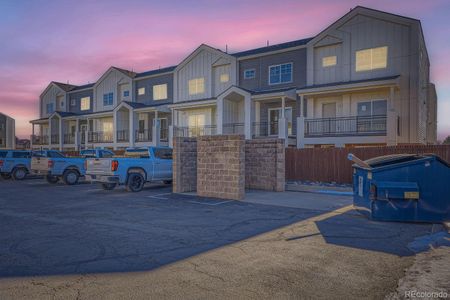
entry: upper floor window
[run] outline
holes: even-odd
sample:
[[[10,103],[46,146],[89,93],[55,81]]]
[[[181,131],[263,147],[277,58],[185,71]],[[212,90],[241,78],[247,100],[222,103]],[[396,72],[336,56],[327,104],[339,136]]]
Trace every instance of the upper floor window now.
[[[244,70],[244,79],[251,79],[255,78],[256,74],[256,70],[254,69],[248,69]]]
[[[363,71],[367,71],[377,69],[382,69],[387,67],[387,57],[388,49],[387,45],[382,47],[373,48],[361,50],[356,51],[356,72]]]
[[[204,78],[197,78],[189,80],[189,95],[203,94],[205,90],[204,82]]]
[[[293,64],[291,63],[285,63],[287,64],[274,65],[269,67],[269,84],[276,84],[287,83],[292,82],[292,70]]]
[[[84,111],[85,110],[89,110],[90,108],[90,97],[83,97],[82,99],[81,97],[80,104],[80,110]]]
[[[123,91],[123,96],[125,97],[129,97],[129,91],[127,90],[125,91]]]
[[[142,87],[138,89],[138,95],[145,95],[145,87]]]
[[[225,83],[229,81],[229,74],[227,73],[223,73],[225,74],[221,74],[220,77],[220,81],[221,83]]]
[[[159,85],[154,85],[153,88],[153,100],[160,100],[167,99],[167,84],[161,84]]]
[[[113,105],[113,93],[107,93],[103,95],[103,105],[106,106]]]
[[[53,103],[50,103],[46,104],[46,110],[48,114],[53,113],[54,111],[54,105]]]
[[[324,67],[328,67],[335,66],[337,63],[337,56],[327,56],[322,58],[322,66]]]
[[[76,99],[74,98],[73,97],[70,101],[70,105],[73,106],[77,105],[76,104]]]

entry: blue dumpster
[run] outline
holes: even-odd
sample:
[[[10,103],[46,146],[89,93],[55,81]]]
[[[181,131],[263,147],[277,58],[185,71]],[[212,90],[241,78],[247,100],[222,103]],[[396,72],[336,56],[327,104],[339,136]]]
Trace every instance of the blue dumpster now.
[[[435,155],[426,155],[404,154],[382,156],[364,161],[360,160],[350,153],[348,158],[356,163],[353,166],[353,196],[355,209],[372,219],[384,221],[437,222],[450,221],[450,165]]]

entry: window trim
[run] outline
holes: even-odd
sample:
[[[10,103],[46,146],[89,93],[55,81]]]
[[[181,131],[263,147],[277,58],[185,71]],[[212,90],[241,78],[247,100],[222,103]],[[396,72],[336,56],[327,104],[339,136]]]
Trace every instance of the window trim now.
[[[220,84],[221,83],[226,83],[230,81],[230,74],[228,73],[221,73],[219,77]],[[224,77],[226,76],[226,80],[224,82],[223,77]]]
[[[70,106],[76,106],[76,98],[71,98],[70,101]]]
[[[124,90],[123,93],[123,97],[130,97],[130,91],[128,90]]]
[[[163,83],[161,84],[156,84],[152,86],[152,100],[155,101],[167,100],[168,98],[168,85],[167,83]],[[161,86],[165,86],[165,98],[155,98],[155,87],[159,87]]]
[[[190,96],[194,96],[198,95],[205,94],[206,89],[205,84],[205,77],[197,77],[188,80],[188,95]],[[203,81],[203,91],[198,93],[197,84],[196,85],[196,91],[195,93],[191,93],[190,88],[190,82],[194,80],[198,80],[202,79]]]
[[[281,111],[282,109],[281,105],[280,107],[276,107],[268,108],[267,122],[268,124],[267,132],[268,136],[276,136],[280,133],[275,134],[271,134],[270,127],[270,112],[274,110],[276,110]],[[292,117],[291,124],[292,127],[294,123],[293,107],[291,106],[285,106],[285,110],[287,109],[291,109]],[[286,116],[286,111],[285,114]],[[289,137],[289,132],[288,135]],[[278,132],[278,129],[277,130]]]
[[[255,79],[256,77],[256,69],[254,68],[250,68],[248,69],[244,69],[243,74],[244,79]],[[247,77],[246,74],[247,71],[253,71],[253,76],[251,77]]]
[[[323,56],[322,59],[322,67],[324,68],[328,68],[336,66],[338,62],[337,61],[337,55],[330,55],[326,56]],[[326,65],[324,65],[324,59],[330,58],[333,57],[334,59],[334,64]]]
[[[359,73],[360,72],[366,72],[370,71],[387,69],[388,67],[389,47],[388,45],[383,45],[385,46],[380,46],[355,50],[355,72]],[[371,60],[370,62],[371,68],[369,69],[358,70],[357,65],[358,67],[357,60],[357,53],[361,51],[367,51],[370,50]],[[385,65],[384,67],[380,67],[374,68],[373,65],[373,51],[374,49],[378,49],[381,48],[386,48],[386,56]]]
[[[389,109],[388,110],[389,104],[389,102],[387,98],[378,98],[376,99],[369,99],[358,101],[356,103],[356,116],[360,116],[358,114],[358,104],[366,102],[370,102],[371,104],[371,108],[370,117],[377,116],[383,116],[381,115],[374,115],[373,112],[373,102],[382,101],[386,101],[386,116]]]
[[[137,92],[138,96],[141,96],[146,94],[146,88],[144,87],[139,87]],[[140,93],[140,90],[143,90],[143,93]]]
[[[92,109],[91,108],[91,97],[89,96],[84,97],[80,98],[80,111],[84,111]],[[87,106],[89,107],[84,109],[82,108],[83,106],[83,99],[88,99],[89,106]]]
[[[289,63],[284,63],[272,65],[268,66],[268,85],[275,85],[288,84],[293,82],[293,77],[294,71],[293,62],[287,62]],[[283,65],[287,65],[290,64],[291,66],[291,77],[290,81],[282,82],[281,81],[281,66]],[[270,80],[270,69],[273,67],[277,67],[279,66],[280,68],[280,82],[276,83],[271,83]]]
[[[109,93],[104,93],[103,96],[103,106],[110,106],[114,105],[114,93],[112,92],[107,92]],[[110,100],[112,100],[111,104],[107,103],[106,105],[105,102],[105,96],[109,95],[107,96],[112,95],[112,99]]]

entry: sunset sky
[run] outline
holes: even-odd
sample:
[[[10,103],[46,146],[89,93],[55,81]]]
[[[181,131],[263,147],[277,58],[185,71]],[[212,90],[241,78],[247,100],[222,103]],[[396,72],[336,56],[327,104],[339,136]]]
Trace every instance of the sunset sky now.
[[[450,1],[422,0],[395,1],[389,0],[363,1],[280,1],[250,0],[226,1],[206,0],[200,1],[98,0],[94,1],[16,0],[0,0],[0,111],[16,118],[16,135],[27,138],[31,132],[29,120],[38,118],[38,97],[51,80],[71,83],[77,85],[95,81],[112,65],[140,72],[156,68],[177,64],[200,44],[205,43],[224,50],[227,44],[229,52],[264,46],[267,40],[274,44],[302,38],[312,37],[353,8],[359,5],[421,19],[431,63],[431,77],[437,88],[438,98],[438,135],[440,139],[450,134]]]

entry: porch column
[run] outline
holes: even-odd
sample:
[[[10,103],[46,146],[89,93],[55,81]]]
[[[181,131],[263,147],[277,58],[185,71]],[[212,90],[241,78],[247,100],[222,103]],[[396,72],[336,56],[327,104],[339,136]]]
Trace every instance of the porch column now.
[[[131,108],[129,111],[129,143],[130,147],[134,147],[135,143],[135,114]]]
[[[63,121],[61,117],[59,117],[59,134],[58,132],[59,136],[59,150],[62,151],[63,149],[63,141],[64,143],[63,138],[64,138],[63,133],[64,132],[63,129]]]
[[[113,112],[113,141],[114,149],[116,149],[117,142],[117,138],[118,120],[117,111],[116,111]]]
[[[223,133],[223,124],[224,106],[224,101],[223,97],[219,97],[217,100],[217,133],[218,135],[222,135]]]
[[[283,95],[282,99],[281,116],[278,122],[278,137],[282,139],[284,139],[286,147],[288,145],[287,126],[287,121],[285,117],[285,98]]]
[[[390,87],[390,95],[388,103],[387,117],[386,124],[386,142],[388,146],[392,146],[397,145],[398,141],[398,113],[396,112],[394,103],[395,99],[395,89],[394,87]]]
[[[87,132],[85,134],[85,149],[89,148],[88,147],[89,139],[89,133],[93,130],[90,127],[90,119],[86,119],[87,123],[86,129],[87,127]]]
[[[75,136],[75,145],[76,149],[81,149],[80,142],[79,125],[79,119],[76,119]]]
[[[159,146],[160,144],[160,122],[158,118],[158,113],[159,112],[155,111],[155,116],[153,120],[152,137],[152,142],[153,146]]]
[[[33,149],[33,141],[35,134],[35,130],[34,125],[36,124],[32,123],[32,134],[30,140],[30,149]]]
[[[245,139],[251,139],[251,95],[249,94],[244,97],[244,131]]]
[[[299,108],[299,117],[297,117],[296,139],[297,144],[297,148],[304,148],[305,146],[304,138],[305,128],[305,121],[304,100],[304,95],[300,95]]]
[[[48,144],[49,149],[51,149],[52,137],[52,121],[49,117],[49,129]]]
[[[175,114],[174,109],[171,109],[171,124],[169,126],[168,141],[169,147],[173,148],[173,144],[174,130],[174,125],[175,121],[174,120]]]

